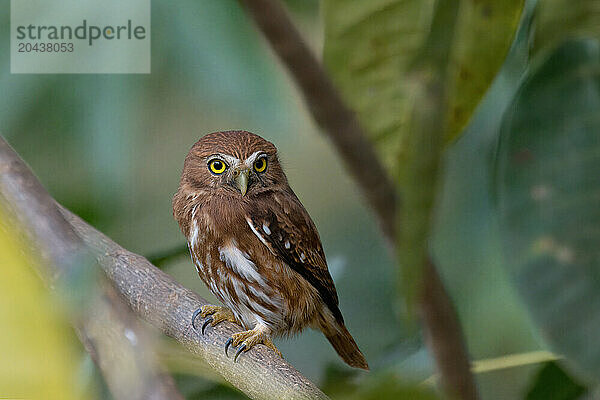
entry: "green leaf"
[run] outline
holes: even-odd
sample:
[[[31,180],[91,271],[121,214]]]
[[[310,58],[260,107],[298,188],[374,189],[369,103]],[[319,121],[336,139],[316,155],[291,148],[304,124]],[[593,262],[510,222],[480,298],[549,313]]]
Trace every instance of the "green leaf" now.
[[[586,392],[586,388],[575,382],[556,362],[549,362],[544,365],[537,374],[534,382],[531,388],[526,395],[526,400],[574,400],[578,399]]]
[[[458,136],[469,121],[476,107],[491,84],[504,61],[517,30],[524,3],[522,0],[507,0],[501,1],[487,0],[485,1],[461,1],[449,69],[448,111],[447,115],[448,121],[447,136],[450,141]]]
[[[535,18],[535,31],[533,52],[536,53],[542,50],[550,50],[554,47],[563,43],[564,41],[576,38],[600,38],[600,1],[596,0],[581,0],[577,1],[561,0],[541,0],[537,3]]]
[[[433,391],[421,385],[403,383],[396,375],[386,372],[374,375],[362,381],[352,395],[346,394],[331,397],[335,399],[362,400],[395,400],[400,399],[423,400],[435,400],[439,398]]]
[[[397,182],[402,206],[397,214],[396,228],[398,244],[398,258],[402,264],[402,276],[400,290],[408,301],[408,310],[412,311],[416,294],[421,290],[423,266],[426,260],[432,210],[435,199],[439,166],[446,143],[456,137],[467,123],[502,63],[515,33],[523,5],[523,0],[492,1],[376,0],[362,1],[324,0],[325,35],[324,60],[343,96],[357,113],[390,175]]]
[[[568,366],[581,377],[598,381],[600,372],[600,272],[600,112],[600,44],[591,40],[570,41],[560,47],[527,77],[504,118],[497,157],[496,192],[499,208],[502,240],[506,251],[506,263],[532,315],[556,353],[564,355]]]
[[[410,115],[415,101],[408,73],[412,66],[412,62],[422,49],[430,31],[435,1],[431,0],[371,0],[367,1],[325,0],[323,4],[324,9],[325,31],[324,60],[343,96],[358,113],[360,120],[376,145],[385,165],[394,177],[399,172],[398,156],[404,149]],[[475,108],[492,81],[503,61],[516,31],[523,4],[523,0],[494,1],[461,1],[455,29],[449,27],[451,36],[454,32],[448,75],[448,107],[445,133],[447,141],[457,137],[470,118]]]
[[[379,150],[385,164],[390,171],[395,171],[396,159],[401,141],[398,136],[407,122],[410,110],[410,102],[405,74],[427,35],[433,11],[434,0],[410,1],[384,0],[360,1],[324,0],[323,5],[325,28],[324,61],[337,85],[345,99],[358,114],[360,120]]]

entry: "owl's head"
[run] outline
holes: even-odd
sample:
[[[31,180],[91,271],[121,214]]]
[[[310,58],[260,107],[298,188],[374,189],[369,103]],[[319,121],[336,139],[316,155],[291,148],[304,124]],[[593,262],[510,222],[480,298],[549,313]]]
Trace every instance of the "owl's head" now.
[[[186,183],[194,190],[209,190],[222,196],[244,197],[248,198],[265,191],[281,189],[287,187],[287,180],[279,162],[276,148],[273,144],[257,135],[246,131],[225,131],[208,134],[195,143],[186,157],[182,177],[182,184]]]

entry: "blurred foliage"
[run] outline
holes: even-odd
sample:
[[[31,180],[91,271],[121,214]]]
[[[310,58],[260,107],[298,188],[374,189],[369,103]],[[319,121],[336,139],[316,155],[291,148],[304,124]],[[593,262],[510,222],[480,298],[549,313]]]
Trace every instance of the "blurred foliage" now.
[[[338,399],[359,400],[393,400],[400,399],[423,400],[434,400],[439,398],[431,391],[419,386],[403,384],[398,377],[388,373],[384,373],[372,377],[357,388],[352,395],[340,397]],[[331,396],[335,399],[335,395]]]
[[[32,167],[47,188],[61,202],[134,252],[161,255],[185,242],[171,216],[171,202],[187,149],[201,136],[210,131],[240,128],[251,130],[276,143],[290,182],[319,228],[346,321],[374,370],[369,374],[345,369],[321,333],[309,331],[277,344],[288,360],[335,398],[431,398],[413,387],[434,374],[431,358],[419,337],[393,317],[394,282],[393,263],[369,211],[333,150],[318,132],[293,86],[235,0],[182,0],[175,6],[163,0],[152,2],[152,75],[9,75],[9,0],[0,0],[0,114],[0,131]],[[526,18],[504,62],[515,31],[522,1],[461,2],[448,72],[447,148],[431,246],[439,269],[459,312],[470,354],[476,359],[487,359],[549,347],[564,355],[571,380],[551,365],[488,369],[476,376],[483,400],[505,400],[547,395],[540,390],[554,388],[552,394],[574,394],[593,369],[573,365],[597,365],[594,341],[600,331],[596,320],[584,316],[596,307],[598,254],[589,252],[598,241],[593,214],[597,141],[586,147],[584,128],[597,129],[593,111],[598,111],[596,41],[564,41],[570,36],[597,38],[595,1],[528,0],[528,13],[537,5],[534,25]],[[285,1],[311,46],[319,53],[325,30],[325,62],[377,144],[387,166],[394,169],[404,144],[395,133],[406,128],[411,112],[411,81],[404,79],[429,32],[434,1],[322,1],[323,25],[316,0]],[[175,375],[180,389],[190,398],[244,398],[182,352],[167,346],[161,352],[162,360]],[[503,151],[513,175],[503,180],[495,172],[494,152],[505,110],[511,106],[502,131],[503,145],[527,143],[537,146],[527,174]],[[214,301],[185,256],[165,266],[178,281]],[[22,334],[34,341],[54,340],[47,303],[35,303],[43,315],[25,321],[35,325]],[[557,282],[551,279],[561,267],[558,258],[570,255],[565,246],[591,255]],[[500,219],[493,201],[492,186],[504,200],[509,193],[530,211],[513,215],[507,231],[506,203],[500,199]],[[49,363],[48,351],[20,352],[23,362],[35,361],[33,372]],[[552,191],[545,200],[531,198],[549,193],[535,184],[541,179],[557,188],[555,180],[577,190]],[[87,367],[62,369],[69,380],[93,370],[88,358]],[[9,351],[17,348],[10,329],[0,339]],[[562,318],[571,322],[549,332],[547,323]],[[535,242],[541,231],[554,234],[555,241]],[[11,277],[0,281],[11,293],[17,287]],[[572,338],[579,334],[591,344],[578,346]],[[514,234],[507,251],[501,252],[509,232]],[[66,341],[73,333],[62,327],[61,340]],[[572,306],[589,289],[588,301]],[[519,251],[510,248],[535,244],[540,246]],[[35,313],[19,304],[19,315]],[[555,285],[542,300],[540,290]],[[556,203],[575,195],[575,203]],[[547,342],[540,338],[536,323],[540,325]],[[104,388],[101,398],[111,398]]]
[[[402,204],[398,213],[398,256],[402,265],[402,291],[410,307],[422,285],[421,273],[428,251],[432,209],[436,198],[438,170],[445,143],[459,136],[503,63],[517,30],[524,0],[467,2],[451,1],[447,2],[390,0],[355,2],[339,0],[324,0],[325,38],[324,60],[343,95],[357,112],[391,176],[398,179]]]
[[[586,392],[586,388],[572,379],[556,362],[550,362],[543,365],[540,369],[531,388],[524,399],[529,400],[576,400],[581,398]]]
[[[431,0],[387,0],[365,1],[324,0],[325,37],[324,60],[335,81],[347,100],[358,113],[361,120],[377,147],[389,172],[395,176],[406,166],[398,162],[398,157],[406,150],[405,146],[411,112],[415,105],[413,68],[415,60],[421,52],[431,50],[425,44],[433,23],[433,12],[439,4]],[[456,25],[444,25],[441,31],[451,44],[448,78],[447,113],[445,124],[446,141],[457,137],[469,120],[474,110],[496,75],[514,38],[523,6],[523,0],[498,1],[456,2],[458,6]]]
[[[358,376],[357,371],[339,368],[335,365],[329,365],[325,371],[325,375],[322,386],[323,391],[333,399],[374,400],[410,399],[421,400],[429,399],[433,400],[439,398],[434,392],[423,385],[417,385],[404,382],[402,377],[389,371],[371,374],[368,378],[362,379]]]
[[[533,47],[534,53],[544,50],[550,50],[554,47],[561,44],[566,41],[577,38],[600,38],[600,1],[596,0],[586,0],[574,2],[566,0],[540,0],[536,12],[536,22],[535,35],[533,41]]]
[[[600,248],[598,244],[600,240],[600,183],[598,172],[600,168],[600,119],[597,114],[600,107],[600,44],[596,41],[566,42],[540,65],[531,71],[505,117],[498,154],[498,198],[507,257],[506,265],[515,278],[519,289],[537,322],[555,351],[565,356],[569,365],[575,363],[578,367],[578,374],[597,381],[600,374],[600,352],[596,346],[600,324]]]
[[[0,353],[2,357],[0,364],[0,398],[45,399],[65,399],[94,398],[94,393],[77,377],[79,372],[77,339],[70,328],[60,303],[50,295],[34,269],[35,263],[33,259],[26,255],[25,247],[19,242],[15,227],[9,221],[1,203],[0,206],[0,284],[0,324],[3,328],[0,337]]]
[[[409,94],[405,75],[428,33],[435,1],[403,1],[391,0],[359,1],[325,0],[323,4],[323,16],[325,23],[324,61],[335,82],[348,102],[357,112],[361,122],[377,146],[385,166],[393,176],[397,173],[397,159],[402,143],[399,134],[405,128],[410,111],[411,98]]]
[[[192,353],[185,348],[178,342],[171,338],[163,337],[157,344],[157,352],[162,365],[164,365],[171,373],[181,375],[192,375],[204,378],[203,382],[211,381],[216,384],[225,384],[223,378],[211,368],[209,364],[200,357]]]
[[[330,364],[325,368],[324,375],[321,386],[321,389],[330,396],[336,396],[340,398],[343,396],[349,396],[358,388],[357,379],[357,371],[345,368],[341,368],[334,364]]]
[[[249,399],[245,395],[229,385],[225,383],[217,383],[200,380],[196,375],[176,374],[174,376],[178,388],[187,400],[202,400],[206,399],[217,400],[240,400]]]

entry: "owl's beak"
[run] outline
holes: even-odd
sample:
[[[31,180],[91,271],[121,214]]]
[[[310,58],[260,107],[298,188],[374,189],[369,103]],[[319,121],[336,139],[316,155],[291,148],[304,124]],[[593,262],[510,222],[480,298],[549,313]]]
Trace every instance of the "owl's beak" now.
[[[247,169],[239,169],[241,170],[236,170],[234,173],[234,179],[235,185],[242,195],[243,196],[246,194],[248,185],[249,175],[249,170]]]

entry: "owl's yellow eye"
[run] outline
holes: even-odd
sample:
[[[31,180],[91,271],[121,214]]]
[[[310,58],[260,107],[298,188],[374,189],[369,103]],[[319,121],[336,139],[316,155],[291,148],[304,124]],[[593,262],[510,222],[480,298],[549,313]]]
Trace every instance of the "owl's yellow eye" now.
[[[219,159],[214,159],[209,162],[209,170],[215,174],[219,174],[223,173],[226,169],[227,168],[226,163]]]
[[[256,172],[264,172],[267,166],[267,161],[265,157],[261,157],[254,162],[254,168]]]

